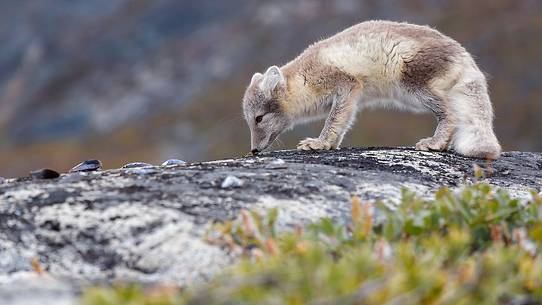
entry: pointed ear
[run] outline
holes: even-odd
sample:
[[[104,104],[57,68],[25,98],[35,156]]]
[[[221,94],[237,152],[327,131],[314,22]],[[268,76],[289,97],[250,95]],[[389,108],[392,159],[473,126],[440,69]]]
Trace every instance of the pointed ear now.
[[[263,75],[260,73],[255,73],[252,77],[250,84],[251,87],[256,81],[257,81],[262,78],[263,78]]]
[[[262,90],[264,90],[264,92],[271,92],[276,89],[279,85],[282,86],[285,84],[285,79],[282,73],[278,67],[276,66],[271,66],[265,73],[263,77],[262,86]]]

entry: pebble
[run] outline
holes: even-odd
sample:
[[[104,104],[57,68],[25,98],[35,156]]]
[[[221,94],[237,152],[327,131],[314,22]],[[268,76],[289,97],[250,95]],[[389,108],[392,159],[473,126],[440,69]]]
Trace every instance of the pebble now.
[[[170,159],[165,161],[160,165],[163,166],[167,166],[182,165],[186,164],[186,162],[182,160],[176,159]]]
[[[240,187],[242,186],[244,182],[240,179],[234,176],[230,175],[231,176],[227,176],[223,181],[221,185],[221,188],[235,188]]]
[[[272,161],[266,166],[266,167],[270,169],[284,169],[288,168],[286,162],[282,159],[276,159]]]
[[[147,163],[141,162],[132,162],[134,163],[129,163],[123,166],[122,165],[122,169],[130,169],[137,168],[152,167],[153,165]]]
[[[72,168],[69,172],[71,173],[78,172],[84,172],[97,171],[102,169],[102,165],[101,161],[97,160],[87,160]]]
[[[284,160],[281,159],[277,159],[270,162],[264,167],[271,169],[284,169],[288,168],[288,166]]]
[[[18,271],[25,270],[31,270],[32,268],[31,263],[30,265],[30,260],[25,257],[14,248],[7,247],[0,252],[0,268],[3,272],[7,272],[8,275],[13,272],[14,273]]]
[[[137,168],[128,168],[126,171],[127,174],[135,174],[140,175],[153,174],[158,172],[159,171],[154,168],[144,167],[141,167]]]
[[[58,172],[50,169],[41,169],[39,170],[33,171],[30,173],[30,177],[33,179],[55,179],[61,176],[60,175]]]
[[[271,163],[271,164],[276,165],[283,165],[287,163],[282,159],[275,159],[277,160],[273,160]]]

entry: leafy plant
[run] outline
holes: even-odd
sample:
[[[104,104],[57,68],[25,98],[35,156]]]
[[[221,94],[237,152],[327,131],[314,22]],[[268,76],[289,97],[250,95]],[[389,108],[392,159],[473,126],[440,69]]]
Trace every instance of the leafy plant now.
[[[474,184],[458,192],[442,189],[436,193],[434,200],[422,200],[410,191],[404,190],[401,203],[394,207],[390,204],[362,202],[357,198],[352,198],[352,221],[346,226],[325,218],[303,229],[298,228],[285,232],[276,232],[278,213],[275,209],[262,216],[253,212],[242,212],[238,219],[215,225],[207,236],[207,240],[244,257],[235,267],[201,287],[181,292],[166,289],[164,293],[151,293],[140,288],[128,286],[90,289],[84,293],[82,303],[86,305],[134,304],[157,305],[190,304],[421,304],[542,304],[542,199],[534,193],[531,201],[524,203],[510,197],[506,191],[494,189],[484,184]]]

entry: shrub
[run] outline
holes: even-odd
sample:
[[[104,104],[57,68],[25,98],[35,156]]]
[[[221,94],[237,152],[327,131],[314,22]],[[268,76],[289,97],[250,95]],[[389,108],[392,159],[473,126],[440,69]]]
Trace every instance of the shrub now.
[[[174,289],[155,288],[151,291],[132,286],[120,286],[113,288],[92,288],[84,293],[82,303],[86,305],[135,304],[157,305],[190,304],[381,304],[542,304],[542,199],[534,193],[531,201],[524,203],[512,198],[503,190],[494,189],[484,184],[475,184],[455,193],[448,189],[442,189],[436,193],[434,200],[423,200],[405,189],[400,204],[363,203],[357,198],[352,198],[352,221],[346,225],[330,219],[323,219],[305,228],[294,228],[286,232],[276,232],[276,221],[279,216],[277,210],[271,210],[265,216],[245,211],[236,220],[215,225],[207,236],[207,240],[242,256],[243,260],[227,272],[218,276],[208,284],[182,292]]]

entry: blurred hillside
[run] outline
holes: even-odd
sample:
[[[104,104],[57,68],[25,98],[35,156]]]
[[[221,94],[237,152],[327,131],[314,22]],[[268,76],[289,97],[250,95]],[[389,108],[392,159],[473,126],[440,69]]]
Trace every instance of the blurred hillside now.
[[[453,1],[435,0],[392,1],[386,0],[294,0],[268,1],[232,0],[225,1],[133,0],[0,0],[0,176],[20,176],[35,168],[48,167],[64,171],[84,159],[99,158],[108,169],[133,161],[157,162],[174,157],[192,161],[242,155],[249,149],[249,134],[241,115],[240,101],[244,88],[254,72],[263,70],[269,65],[286,63],[312,42],[335,33],[353,24],[370,19],[386,19],[432,25],[462,43],[476,56],[481,67],[490,77],[491,94],[496,110],[496,131],[506,150],[542,151],[542,74],[542,2],[537,0],[457,0]],[[410,145],[433,132],[434,124],[432,117],[384,111],[370,111],[362,114],[356,128],[348,136],[345,145]],[[293,147],[301,138],[318,134],[321,123],[296,129],[283,136],[283,147]]]

